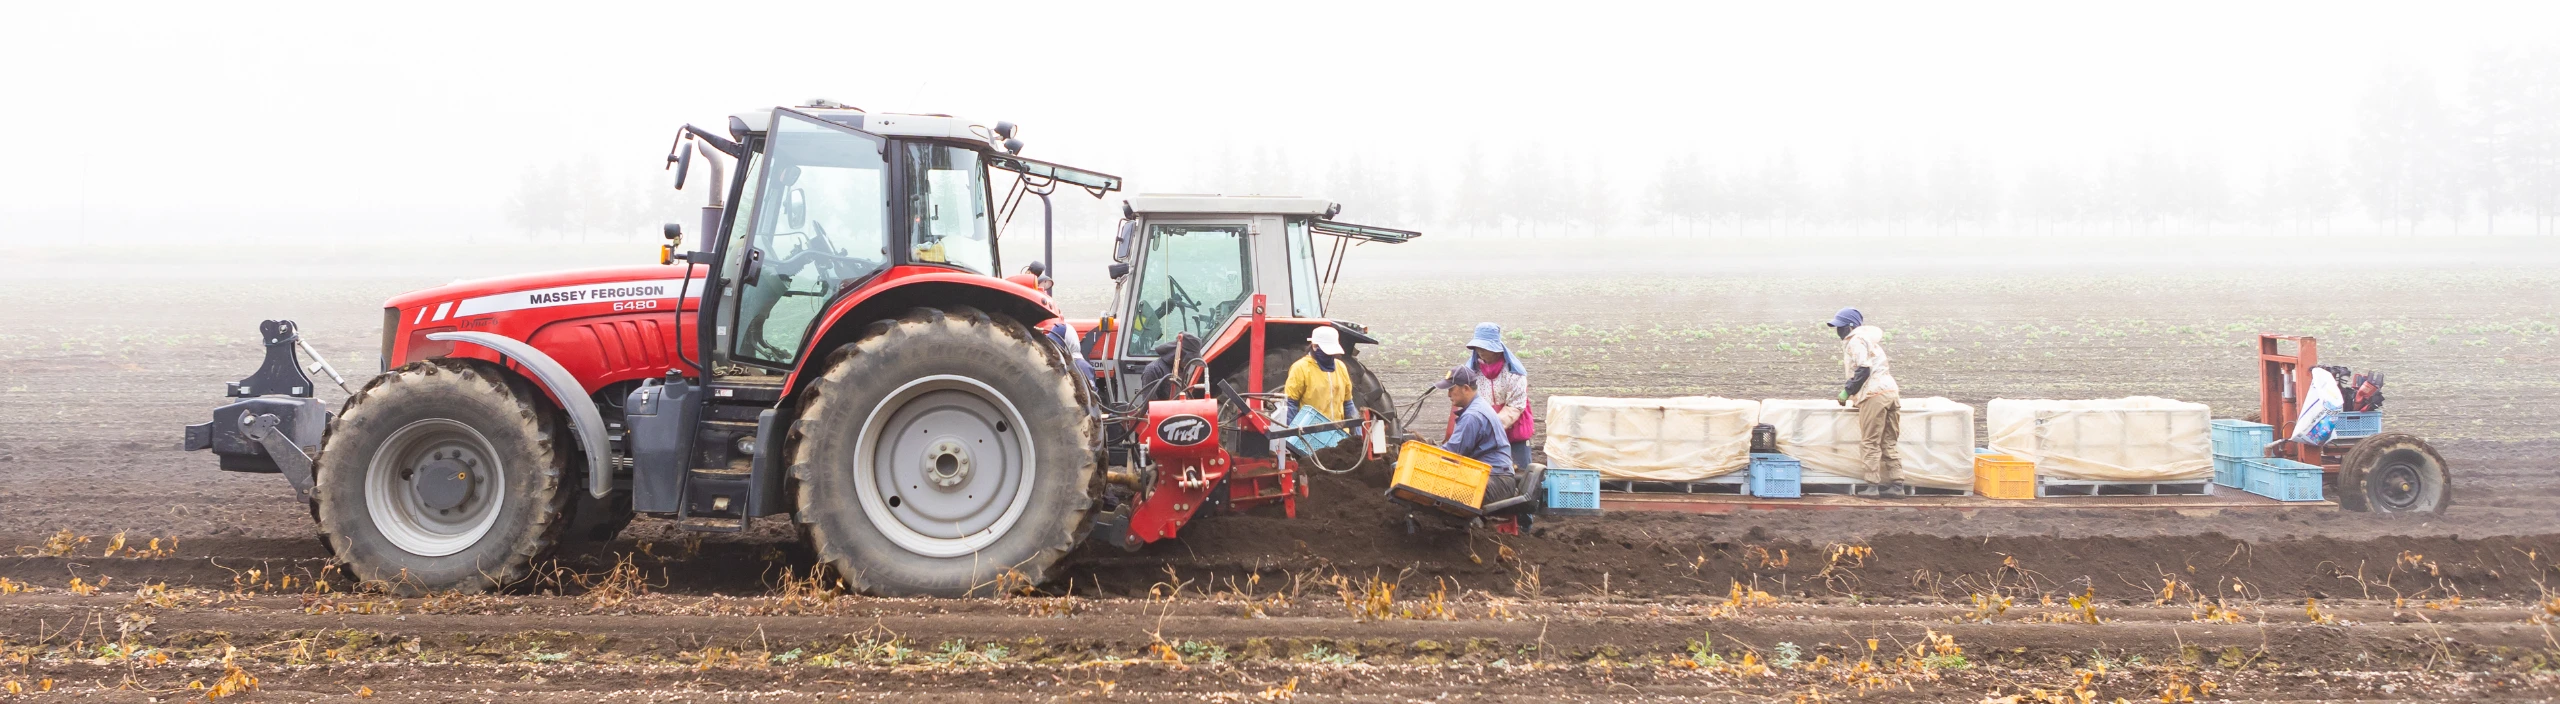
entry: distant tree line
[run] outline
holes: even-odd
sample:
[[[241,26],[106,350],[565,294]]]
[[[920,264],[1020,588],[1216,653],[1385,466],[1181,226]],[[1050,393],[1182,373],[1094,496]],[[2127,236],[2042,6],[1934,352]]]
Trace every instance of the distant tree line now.
[[[1501,156],[1472,145],[1453,157],[1428,159],[1351,154],[1320,170],[1299,170],[1273,146],[1214,155],[1195,167],[1192,188],[1223,192],[1319,194],[1347,204],[1346,218],[1477,233],[1536,235],[1612,232],[1643,228],[1674,234],[1905,233],[2156,233],[2204,231],[2325,232],[2360,217],[2380,231],[2524,234],[2512,220],[2525,219],[2532,234],[2560,234],[2560,50],[2479,54],[2456,90],[2444,91],[2428,73],[2401,65],[2378,70],[2357,102],[2348,144],[2296,144],[2253,164],[2233,164],[2215,149],[2147,143],[2109,156],[2077,160],[2035,160],[2002,168],[1959,148],[1929,154],[1855,150],[1815,169],[1790,150],[1748,156],[1674,150],[1648,167],[1607,160],[1614,149],[1567,151],[1532,142],[1511,144]]]
[[[2161,233],[2211,231],[2330,232],[2342,218],[2393,233],[2560,234],[2560,48],[2531,51],[2482,53],[2466,66],[2458,86],[2439,86],[2431,73],[2406,66],[2384,66],[2369,80],[2354,110],[2347,144],[2294,144],[2259,163],[2233,164],[2215,149],[2147,143],[2104,157],[1999,165],[1960,148],[1923,153],[1855,150],[1810,167],[1792,149],[1745,156],[1679,149],[1660,156],[1621,144],[1560,149],[1535,140],[1502,145],[1498,154],[1480,142],[1437,155],[1420,146],[1313,158],[1303,145],[1224,146],[1192,153],[1188,178],[1169,172],[1132,175],[1130,192],[1320,195],[1345,204],[1344,220],[1460,233],[1544,236],[1651,230],[1668,234]],[[531,167],[505,210],[522,231],[566,239],[653,233],[658,221],[690,222],[701,197],[668,189],[659,170],[610,170],[593,157]],[[1100,202],[1078,193],[1057,199],[1060,236],[1107,234],[1121,194]],[[1014,222],[1037,233],[1037,204]]]

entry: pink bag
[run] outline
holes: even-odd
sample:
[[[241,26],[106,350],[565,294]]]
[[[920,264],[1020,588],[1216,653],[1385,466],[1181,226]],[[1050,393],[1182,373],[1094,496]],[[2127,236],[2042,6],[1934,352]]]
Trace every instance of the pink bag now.
[[[1509,428],[1505,438],[1512,442],[1521,442],[1529,440],[1534,435],[1534,403],[1526,403],[1518,421]]]

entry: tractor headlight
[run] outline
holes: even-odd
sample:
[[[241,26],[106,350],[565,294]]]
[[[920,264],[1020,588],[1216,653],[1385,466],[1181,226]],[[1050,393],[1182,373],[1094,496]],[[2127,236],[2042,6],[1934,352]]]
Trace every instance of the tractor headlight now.
[[[399,316],[399,309],[395,307],[385,307],[381,336],[380,372],[386,373],[390,370],[389,363],[393,353]]]

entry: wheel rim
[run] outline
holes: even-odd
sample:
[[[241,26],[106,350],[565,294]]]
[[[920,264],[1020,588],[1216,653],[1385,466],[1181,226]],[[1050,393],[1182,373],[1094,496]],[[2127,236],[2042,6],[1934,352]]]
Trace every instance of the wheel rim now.
[[[2364,481],[2373,504],[2387,511],[2411,511],[2419,509],[2426,496],[2427,490],[2425,474],[2415,461],[2408,458],[2394,456],[2387,458],[2380,466],[2366,475]]]
[[[875,406],[864,423],[853,467],[858,498],[873,526],[901,548],[929,557],[952,557],[979,551],[1004,536],[1028,509],[1035,476],[1033,441],[1018,410],[1003,394],[975,379],[954,375],[935,375],[908,382]]]
[[[365,489],[367,509],[377,530],[394,546],[418,556],[437,557],[458,553],[479,542],[494,526],[504,504],[504,469],[492,444],[475,429],[457,420],[424,418],[398,429],[383,443],[368,465]]]

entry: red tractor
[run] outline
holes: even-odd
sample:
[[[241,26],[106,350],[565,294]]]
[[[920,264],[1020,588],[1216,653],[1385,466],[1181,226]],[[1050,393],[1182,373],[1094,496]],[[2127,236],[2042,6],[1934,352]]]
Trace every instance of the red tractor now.
[[[1229,463],[1210,418],[1268,431],[1270,425],[1201,384],[1172,401],[1115,401],[1117,366],[1095,385],[1043,284],[1002,278],[996,240],[1012,209],[1067,184],[1099,196],[1122,187],[1118,177],[1023,158],[1011,124],[990,128],[950,116],[879,114],[823,103],[731,115],[724,135],[686,124],[668,161],[681,188],[700,148],[716,183],[697,250],[679,252],[676,224],[658,265],[544,273],[452,284],[397,296],[384,305],[380,373],[333,415],[316,398],[295,353],[300,338],[291,321],[265,323],[266,365],[227,394],[239,399],[187,431],[186,449],[212,449],[224,470],[282,473],[308,504],[328,546],[357,578],[405,593],[491,590],[520,580],[562,540],[607,541],[637,514],[668,517],[693,530],[738,531],[759,516],[791,514],[821,562],[853,589],[884,595],[971,595],[1048,579],[1061,559],[1101,525],[1126,546],[1172,534],[1127,529],[1126,515],[1168,516],[1175,526],[1203,508],[1198,490],[1151,491],[1140,477],[1180,487],[1224,480]],[[1014,174],[1004,194],[990,187],[989,170]]]

